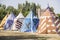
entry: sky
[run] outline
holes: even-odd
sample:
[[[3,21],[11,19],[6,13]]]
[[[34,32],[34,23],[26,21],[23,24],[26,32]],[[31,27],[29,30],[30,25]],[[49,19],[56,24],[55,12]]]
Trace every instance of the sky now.
[[[0,0],[1,5],[2,4],[5,4],[6,6],[10,6],[10,5],[15,7],[13,8],[17,8],[18,7],[18,3],[22,3],[21,4],[25,3],[25,1],[27,1],[31,3],[33,2],[37,4],[41,5],[41,6],[42,9],[46,9],[48,6],[49,3],[49,6],[54,8],[54,12],[56,13],[60,13],[60,0]]]

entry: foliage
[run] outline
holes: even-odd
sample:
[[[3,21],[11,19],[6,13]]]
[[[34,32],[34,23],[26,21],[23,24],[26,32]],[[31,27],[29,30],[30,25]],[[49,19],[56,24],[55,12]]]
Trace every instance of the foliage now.
[[[54,12],[54,8],[52,7],[50,7],[50,9],[53,13]]]
[[[6,14],[6,10],[2,7],[0,7],[0,20],[2,20],[2,19]]]
[[[0,22],[6,14],[12,12],[17,16],[19,13],[19,12],[23,12],[21,13],[26,17],[28,14],[30,10],[32,10],[35,16],[36,14],[37,16],[36,9],[40,9],[39,8],[41,9],[41,7],[38,3],[37,5],[34,3],[30,3],[26,1],[26,2],[22,4],[18,4],[18,8],[17,9],[12,6],[5,7],[7,6],[5,5],[0,4]],[[54,8],[52,6],[51,9],[50,7],[51,11],[53,11],[54,13]],[[57,15],[60,17],[60,14]]]
[[[29,12],[31,8],[30,7],[30,3],[28,3],[27,0],[25,4],[23,4],[23,7],[22,12],[24,16],[28,16],[27,15]]]
[[[57,14],[59,17],[60,19],[60,14]]]

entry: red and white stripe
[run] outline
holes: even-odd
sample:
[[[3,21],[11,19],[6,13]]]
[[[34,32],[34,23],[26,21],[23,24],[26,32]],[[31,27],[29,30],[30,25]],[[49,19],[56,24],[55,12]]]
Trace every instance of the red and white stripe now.
[[[50,18],[46,17],[47,18],[49,19],[43,19],[40,24],[39,26],[38,33],[42,33],[42,35],[44,31],[48,31],[46,33],[50,34],[48,33],[54,33],[55,32],[56,34],[56,28],[54,23],[57,23],[57,19],[53,24],[53,21],[51,17],[48,17]],[[59,26],[60,24],[56,25]],[[48,23],[49,23],[49,24],[48,25]]]

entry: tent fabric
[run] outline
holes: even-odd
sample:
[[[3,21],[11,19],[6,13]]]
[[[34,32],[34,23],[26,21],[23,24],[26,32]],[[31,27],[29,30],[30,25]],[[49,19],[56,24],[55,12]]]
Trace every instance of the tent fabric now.
[[[0,25],[0,29],[5,29],[3,27],[9,14],[6,14],[6,15],[3,19]]]
[[[59,17],[56,17],[54,22],[56,26],[56,30],[57,34],[60,34],[60,21]]]
[[[34,14],[31,10],[24,20],[20,30],[22,32],[33,32],[37,29],[36,28],[34,25],[35,18],[33,21],[34,15]],[[34,29],[33,30],[33,28],[34,28]]]
[[[40,19],[39,23],[40,21],[37,31],[37,33],[42,34],[56,34],[57,33],[56,31],[57,27],[56,24],[57,22],[59,28],[60,26],[58,22],[60,20],[56,21],[56,17],[54,13],[50,11],[50,10],[49,6],[43,14],[41,14]]]
[[[19,30],[21,27],[22,23],[24,19],[24,17],[22,13],[20,12],[16,18],[14,20],[13,26],[12,30]]]
[[[15,16],[13,13],[9,13],[11,14],[9,15],[4,26],[4,30],[11,30],[12,26]]]
[[[39,24],[39,19],[37,18],[33,18],[33,25],[34,25],[32,29],[33,29],[33,30],[35,33]]]
[[[31,26],[31,22],[32,18],[31,20],[32,16],[32,13],[33,15],[32,10],[26,17],[24,20],[20,30],[22,32],[27,32],[31,31],[31,28],[30,27],[34,25],[32,24]]]

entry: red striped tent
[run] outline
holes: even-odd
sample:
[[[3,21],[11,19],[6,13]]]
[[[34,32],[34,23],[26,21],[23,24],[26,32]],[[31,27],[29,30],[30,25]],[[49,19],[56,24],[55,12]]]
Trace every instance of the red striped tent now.
[[[40,19],[39,25],[37,31],[39,34],[56,34],[58,32],[60,25],[60,21],[58,17],[57,17],[55,13],[50,10],[50,7],[49,7],[44,11],[46,12],[42,13],[39,19]]]

